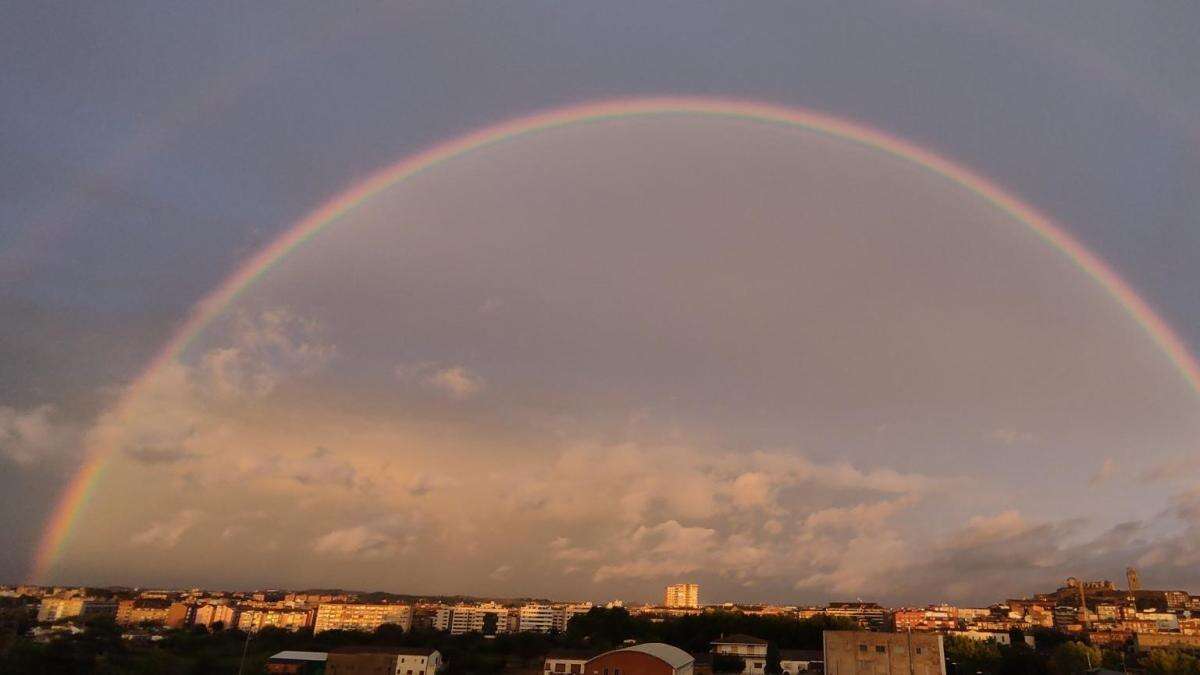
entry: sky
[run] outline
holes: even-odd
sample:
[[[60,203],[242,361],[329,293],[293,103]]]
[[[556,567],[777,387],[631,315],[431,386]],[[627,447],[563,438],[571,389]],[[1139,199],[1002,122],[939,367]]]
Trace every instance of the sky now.
[[[0,581],[154,586],[303,587],[636,601],[656,599],[667,582],[699,581],[704,601],[815,603],[860,598],[890,603],[984,603],[1056,587],[1068,576],[1117,579],[1133,564],[1148,587],[1200,590],[1200,395],[1145,330],[1097,282],[1028,227],[960,184],[881,150],[798,127],[728,116],[634,115],[547,128],[460,155],[378,192],[257,276],[177,353],[155,362],[202,299],[312,211],[380,169],[459,136],[534,112],[604,100],[672,96],[744,100],[811,111],[876,129],[967,168],[1052,218],[1127,282],[1196,354],[1200,349],[1200,128],[1198,8],[1117,3],[995,3],[976,8],[933,2],[833,3],[147,3],[94,6],[18,5],[0,27],[0,348]],[[38,557],[54,513],[81,467],[98,458],[103,466],[59,546]]]

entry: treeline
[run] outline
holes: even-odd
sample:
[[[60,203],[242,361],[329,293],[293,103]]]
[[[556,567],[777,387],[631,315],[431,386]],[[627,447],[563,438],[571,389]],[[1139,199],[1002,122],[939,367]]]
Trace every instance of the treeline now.
[[[596,609],[572,619],[567,631],[558,634],[516,633],[486,637],[476,634],[452,636],[442,632],[418,629],[407,632],[388,624],[372,633],[329,631],[314,635],[310,630],[295,632],[267,628],[249,637],[237,630],[209,631],[201,627],[160,632],[162,639],[155,642],[132,642],[121,638],[122,629],[108,620],[90,620],[83,635],[59,637],[44,645],[22,637],[12,642],[0,656],[0,673],[49,675],[151,673],[191,674],[236,673],[245,650],[245,673],[264,673],[267,658],[282,650],[325,651],[347,646],[427,646],[437,648],[448,661],[448,675],[463,673],[497,673],[505,669],[540,670],[545,653],[557,649],[587,649],[599,651],[621,646],[626,640],[666,642],[692,652],[706,652],[711,641],[723,634],[745,633],[769,640],[778,648],[820,649],[822,630],[855,628],[853,622],[825,617],[805,620],[719,612],[657,621],[641,616],[631,616],[625,609]]]
[[[1119,672],[1134,672],[1149,675],[1200,675],[1200,661],[1193,655],[1182,650],[1168,649],[1154,650],[1148,654],[1137,655],[1121,650],[1105,649],[1069,639],[1064,635],[1050,631],[1039,631],[1035,636],[1036,650],[1026,646],[1020,633],[1016,630],[1011,645],[1000,645],[990,641],[981,641],[952,636],[946,638],[945,644],[949,675],[1073,675],[1091,672],[1101,668]]]

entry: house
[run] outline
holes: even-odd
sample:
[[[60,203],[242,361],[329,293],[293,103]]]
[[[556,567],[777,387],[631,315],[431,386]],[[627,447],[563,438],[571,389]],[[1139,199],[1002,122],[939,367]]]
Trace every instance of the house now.
[[[596,656],[596,652],[592,650],[555,650],[546,655],[543,670],[543,675],[565,674],[570,675],[582,675],[587,661]]]
[[[768,644],[766,640],[743,634],[735,634],[721,637],[711,643],[711,651],[714,656],[734,656],[739,657],[744,661],[744,666],[741,672],[756,675],[760,675],[766,672],[766,667]]]
[[[907,673],[911,675],[946,675],[943,636],[937,634],[908,632],[898,633],[857,631],[823,631],[824,669],[830,675],[875,675],[879,673]]]

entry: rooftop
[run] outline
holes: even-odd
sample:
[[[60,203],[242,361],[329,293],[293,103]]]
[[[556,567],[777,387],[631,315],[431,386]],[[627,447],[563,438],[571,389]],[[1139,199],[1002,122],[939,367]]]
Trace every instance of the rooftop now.
[[[604,654],[609,654],[617,652],[641,652],[655,657],[665,662],[673,668],[679,668],[694,662],[694,658],[686,652],[676,647],[663,643],[644,643],[610,651]]]
[[[328,654],[325,652],[320,652],[298,651],[286,650],[275,654],[269,658],[273,661],[279,661],[286,660],[297,661],[326,662]]]
[[[739,644],[762,645],[767,645],[768,641],[763,639],[743,634],[734,634],[727,636],[723,635],[710,644]]]

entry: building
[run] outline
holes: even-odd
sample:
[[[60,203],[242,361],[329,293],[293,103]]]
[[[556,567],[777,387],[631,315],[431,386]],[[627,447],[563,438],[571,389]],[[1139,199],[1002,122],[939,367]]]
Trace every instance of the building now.
[[[958,627],[958,614],[955,608],[947,606],[932,606],[922,609],[902,609],[892,612],[892,625],[894,630],[901,632],[908,630],[950,630]]]
[[[594,607],[591,603],[573,603],[562,607],[560,611],[561,625],[557,629],[564,632],[569,625],[572,618],[579,615],[586,614]]]
[[[854,621],[864,628],[875,630],[882,630],[886,616],[886,610],[876,603],[870,602],[830,602],[823,612],[828,616],[847,618]]]
[[[1168,648],[1191,649],[1200,649],[1200,636],[1192,635],[1157,633],[1134,633],[1134,645],[1137,652],[1144,652],[1154,649]]]
[[[237,621],[237,628],[245,632],[254,633],[268,627],[278,628],[295,632],[312,625],[314,616],[311,610],[288,608],[255,608],[253,609],[243,609]]]
[[[549,605],[539,604],[526,604],[519,609],[519,620],[518,627],[521,632],[550,632],[562,629],[562,612]]]
[[[565,674],[570,675],[582,675],[587,661],[596,656],[596,652],[589,650],[556,650],[547,654],[543,668],[543,675]]]
[[[52,596],[43,598],[40,602],[37,617],[37,622],[51,622],[66,618],[78,617],[83,618],[106,615],[115,617],[117,610],[117,603],[112,601],[92,599],[80,597],[59,597]]]
[[[975,630],[955,630],[947,632],[949,635],[979,641],[990,641],[1000,645],[1011,646],[1011,633],[1007,631]],[[1023,639],[1026,645],[1032,648],[1036,646],[1034,636],[1030,635],[1025,635]]]
[[[393,675],[434,675],[444,667],[440,652],[432,648],[412,647],[345,647],[328,652],[325,669],[325,675],[364,675],[370,673]]]
[[[165,624],[172,603],[164,599],[139,599],[120,601],[117,606],[116,617],[116,623],[123,625],[137,625],[146,623]]]
[[[711,652],[714,656],[734,656],[739,657],[744,661],[744,666],[741,672],[759,675],[766,672],[766,667],[768,644],[766,640],[743,634],[735,634],[719,638],[710,644]]]
[[[205,603],[196,609],[193,623],[211,629],[218,625],[231,628],[237,626],[239,611],[237,607],[230,605]]]
[[[694,675],[694,658],[686,652],[676,647],[662,643],[645,643],[605,652],[587,661],[584,669],[585,675]]]
[[[315,619],[314,634],[329,630],[353,630],[371,632],[385,624],[395,624],[401,626],[404,631],[410,630],[412,623],[412,607],[407,605],[393,604],[361,604],[339,603],[323,603],[318,606]]]
[[[266,673],[270,675],[319,675],[324,672],[328,654],[324,652],[290,651],[277,652],[267,660]]]
[[[485,603],[480,605],[461,605],[439,608],[434,618],[434,629],[442,631],[447,631],[452,635],[459,635],[474,632],[484,635],[493,635],[509,632],[517,628],[509,623],[509,609],[496,603]]]
[[[783,675],[795,675],[802,672],[823,671],[823,653],[819,650],[780,650],[780,667]]]
[[[165,621],[165,625],[170,628],[181,628],[193,623],[195,616],[197,605],[191,603],[175,602],[170,605]]]
[[[907,673],[911,675],[946,675],[943,639],[941,635],[925,633],[892,633],[853,631],[824,631],[823,636],[824,663],[826,675],[875,675],[879,673]]]
[[[665,590],[664,606],[670,608],[699,608],[699,588],[698,584],[686,583],[668,585]]]

